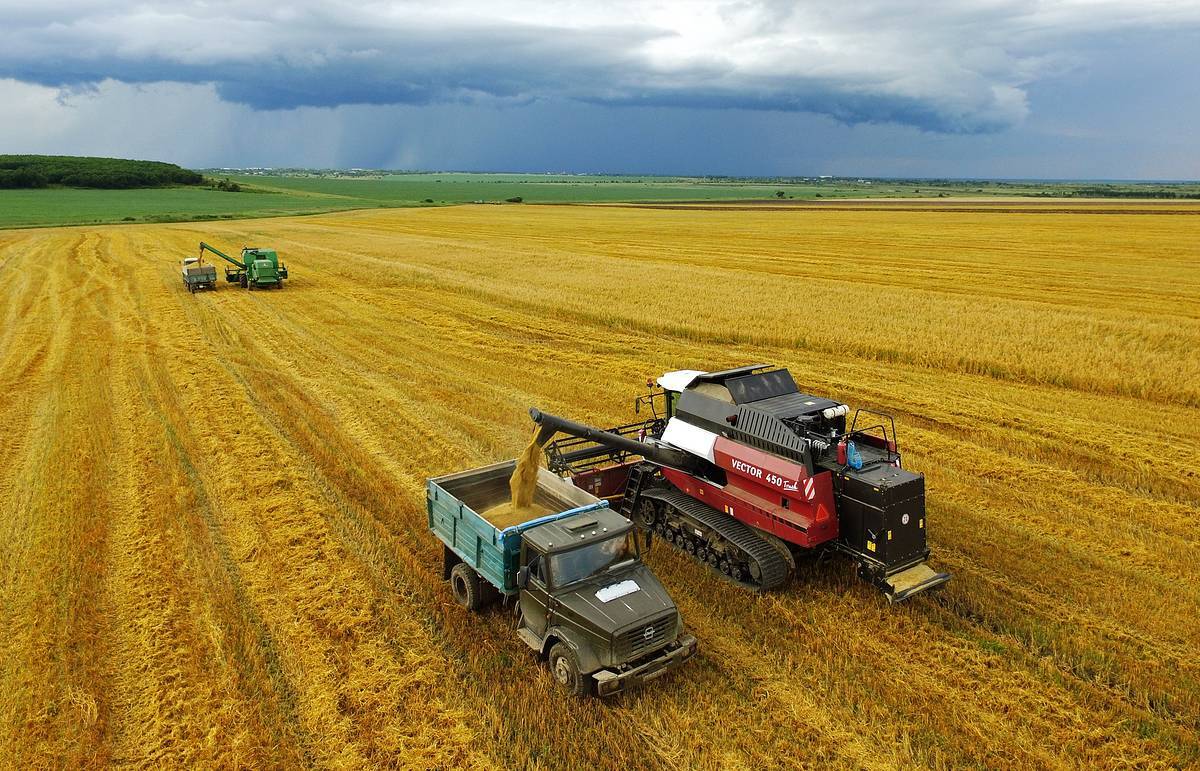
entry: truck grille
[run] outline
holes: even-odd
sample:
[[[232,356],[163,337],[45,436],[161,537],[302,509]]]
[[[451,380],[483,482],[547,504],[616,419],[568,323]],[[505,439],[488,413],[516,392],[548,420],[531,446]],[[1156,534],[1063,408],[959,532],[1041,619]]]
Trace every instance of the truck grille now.
[[[626,661],[631,661],[658,648],[673,638],[676,627],[676,612],[669,612],[649,622],[619,634],[617,641],[616,648],[620,656]]]

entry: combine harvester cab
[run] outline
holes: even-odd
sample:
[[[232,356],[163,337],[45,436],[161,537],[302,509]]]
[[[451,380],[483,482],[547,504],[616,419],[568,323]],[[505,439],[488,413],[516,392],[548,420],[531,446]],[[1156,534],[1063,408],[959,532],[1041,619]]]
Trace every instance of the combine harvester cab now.
[[[860,577],[878,587],[892,603],[944,584],[951,578],[928,567],[924,476],[902,468],[893,419],[882,414],[880,423],[859,427],[860,417],[874,413],[859,409],[847,428],[848,405],[799,391],[788,370],[753,365],[712,373],[690,370],[667,373],[656,382],[661,389],[637,400],[655,411],[654,419],[605,431],[532,410],[546,440],[558,431],[571,436],[545,445],[549,468],[586,489],[613,496],[619,511],[731,580],[760,592],[786,586],[800,557],[833,550],[855,559]]]
[[[443,542],[443,579],[449,581],[456,601],[471,612],[499,599],[516,609],[519,619],[517,635],[547,662],[555,679],[573,695],[611,695],[642,684],[672,671],[696,653],[696,639],[685,632],[678,609],[661,583],[641,558],[642,547],[635,528],[604,502],[540,468],[534,502],[551,513],[524,521],[508,522],[486,512],[510,500],[509,481],[516,464],[512,461],[430,479],[427,483],[428,528]]]

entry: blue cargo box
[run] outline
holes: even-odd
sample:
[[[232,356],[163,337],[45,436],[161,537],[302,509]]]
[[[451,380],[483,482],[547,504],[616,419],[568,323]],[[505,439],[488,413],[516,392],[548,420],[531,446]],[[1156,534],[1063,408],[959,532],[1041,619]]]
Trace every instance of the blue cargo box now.
[[[516,578],[522,533],[539,525],[608,506],[607,502],[597,498],[544,469],[539,469],[535,503],[549,509],[554,513],[503,528],[497,527],[480,513],[510,500],[508,481],[515,468],[515,461],[510,461],[429,479],[427,483],[427,511],[429,528],[442,542],[503,594],[516,594]]]

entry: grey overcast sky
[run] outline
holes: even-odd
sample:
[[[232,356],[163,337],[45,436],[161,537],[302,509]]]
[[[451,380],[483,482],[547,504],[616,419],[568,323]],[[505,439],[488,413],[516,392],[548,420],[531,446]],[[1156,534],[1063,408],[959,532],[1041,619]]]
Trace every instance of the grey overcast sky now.
[[[837,175],[1157,179],[1200,179],[1200,0],[869,0],[483,1],[315,2],[11,2],[0,0],[0,99],[6,107],[0,127],[0,152],[86,154],[164,159],[190,166],[281,166],[761,175]]]

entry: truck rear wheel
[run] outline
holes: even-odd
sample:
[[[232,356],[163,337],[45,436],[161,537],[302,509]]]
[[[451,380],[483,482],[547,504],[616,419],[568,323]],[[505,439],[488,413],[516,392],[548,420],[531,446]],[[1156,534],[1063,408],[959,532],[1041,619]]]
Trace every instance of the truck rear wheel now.
[[[566,689],[568,693],[574,696],[581,697],[587,694],[588,688],[587,678],[581,672],[575,652],[566,643],[558,642],[553,645],[549,653],[549,666],[552,674],[557,682]]]
[[[482,593],[478,575],[468,564],[461,562],[452,567],[450,578],[452,593],[456,602],[469,611],[476,611],[482,606]]]

